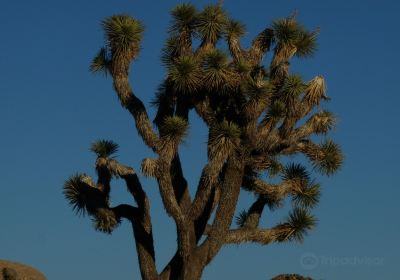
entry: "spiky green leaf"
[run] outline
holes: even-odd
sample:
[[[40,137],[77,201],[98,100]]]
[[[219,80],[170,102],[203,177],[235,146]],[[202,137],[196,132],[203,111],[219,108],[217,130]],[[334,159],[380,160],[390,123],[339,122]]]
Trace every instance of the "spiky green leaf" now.
[[[226,31],[227,37],[231,37],[238,38],[242,36],[246,33],[246,26],[242,23],[239,21],[231,19],[230,18],[227,22],[226,27]]]
[[[115,15],[110,17],[105,18],[102,22],[102,26],[105,32],[106,41],[111,50],[113,54],[118,54],[121,52],[128,52],[132,55],[136,55],[140,48],[139,45],[143,35],[144,28],[141,22],[127,15]]]
[[[64,195],[68,202],[72,207],[76,214],[80,214],[84,215],[87,211],[90,215],[98,207],[104,206],[106,203],[105,198],[99,190],[93,186],[90,177],[85,174],[77,174],[72,176],[64,183],[63,190]]]
[[[85,215],[86,211],[86,196],[85,198],[83,189],[87,186],[82,185],[82,178],[85,174],[76,174],[68,179],[65,183],[63,188],[64,190],[63,192],[65,197],[76,213],[79,214]]]
[[[327,140],[320,145],[320,151],[321,155],[316,158],[313,162],[314,168],[321,173],[329,176],[339,170],[342,165],[344,156],[343,155],[339,145],[335,143],[331,140]]]
[[[299,31],[299,36],[295,45],[297,49],[295,55],[298,57],[308,57],[314,55],[317,50],[317,32]]]
[[[299,35],[299,31],[303,29],[301,26],[299,26],[294,17],[290,17],[286,18],[280,19],[274,21],[272,25],[272,28],[274,32],[274,35],[277,40],[278,41],[283,44],[294,44],[298,41]]]
[[[310,32],[306,30],[304,26],[303,26],[297,22],[294,16],[286,18],[277,20],[273,22],[273,28],[275,37],[277,41],[280,46],[295,46],[295,55],[299,57],[305,57],[312,56],[315,52],[317,48],[317,32]]]
[[[216,49],[212,49],[205,54],[204,59],[204,67],[207,69],[213,69],[218,70],[225,69],[228,65],[228,57],[223,51]]]
[[[164,46],[162,50],[162,55],[161,60],[165,66],[171,66],[176,58],[180,56],[181,52],[181,48],[180,44],[179,37],[175,36],[176,37],[171,37],[167,39]]]
[[[216,43],[218,39],[220,39],[225,29],[228,19],[226,15],[221,6],[217,5],[212,5],[205,7],[203,11],[199,15],[197,25],[197,30],[201,38],[205,42],[209,42],[212,44]]]
[[[296,208],[289,214],[288,223],[293,231],[293,232],[289,238],[293,240],[299,241],[303,241],[305,235],[316,226],[317,222],[316,218],[312,215],[306,209],[302,208]]]
[[[117,152],[119,148],[119,145],[111,140],[99,140],[91,144],[90,150],[95,153],[98,157],[109,157]]]
[[[281,241],[286,241],[286,240],[302,242],[304,240],[304,236],[311,230],[315,228],[317,221],[315,217],[309,213],[309,211],[303,208],[296,208],[290,212],[286,222],[280,225],[283,233],[281,237]]]
[[[223,91],[228,89],[230,85],[235,83],[234,75],[230,71],[228,68],[228,59],[227,55],[223,52],[219,50],[213,49],[205,54],[203,64],[204,72],[204,76],[202,80],[204,87],[211,91],[223,92]]]
[[[241,59],[234,64],[234,68],[236,72],[240,75],[245,75],[250,73],[251,69],[251,65],[247,60],[243,59]]]
[[[285,97],[289,98],[290,97],[297,97],[299,96],[305,91],[306,87],[305,83],[304,83],[302,78],[298,75],[289,75],[285,80],[284,84],[282,88],[282,93],[283,93]]]
[[[189,95],[197,92],[202,84],[201,82],[202,74],[200,65],[196,58],[192,56],[181,56],[175,60],[169,69],[169,75],[172,85],[176,92]]]
[[[187,131],[189,126],[187,121],[184,119],[180,117],[176,116],[171,116],[173,117],[168,116],[164,120],[161,126],[160,127],[160,134],[162,139],[169,141],[171,140],[175,142],[179,142],[187,135]]]
[[[90,66],[90,71],[93,73],[103,73],[107,75],[110,62],[110,60],[108,56],[106,48],[102,47],[100,50],[97,54],[93,59]]]
[[[269,163],[269,165],[267,169],[268,173],[268,176],[271,177],[277,176],[278,174],[282,172],[284,168],[282,164],[276,159],[271,159]]]
[[[239,215],[235,217],[235,221],[237,226],[239,227],[243,227],[245,223],[248,216],[248,212],[246,210],[242,210],[239,214]]]
[[[179,4],[175,7],[172,9],[171,14],[173,18],[173,20],[170,28],[171,32],[175,32],[179,33],[181,32],[193,30],[195,28],[197,21],[197,11],[195,6],[191,4],[187,3],[182,3],[184,4]]]
[[[209,158],[218,158],[223,155],[229,155],[237,146],[240,140],[241,131],[239,126],[232,122],[224,121],[211,127],[210,129],[208,145],[209,149],[208,150]]]
[[[267,113],[267,117],[269,118],[278,119],[284,117],[286,111],[286,107],[284,102],[279,100],[276,100],[276,101],[272,103]]]
[[[210,131],[210,135],[209,140],[211,141],[215,141],[220,139],[223,138],[234,140],[238,139],[240,137],[241,131],[239,126],[232,122],[224,121],[214,126]]]
[[[302,188],[296,189],[295,193],[293,195],[292,200],[295,206],[300,207],[306,208],[310,208],[314,207],[318,204],[320,196],[320,186],[319,184],[312,181],[307,184],[305,184]]]
[[[283,169],[282,179],[287,181],[296,180],[309,181],[310,179],[310,174],[304,166],[300,164],[296,163],[290,163],[285,166],[284,171]]]
[[[257,82],[251,80],[242,86],[242,92],[246,94],[248,100],[245,106],[247,111],[246,113],[254,118],[257,118],[261,112],[265,110],[269,105],[271,101],[271,98],[273,90],[273,86],[269,82],[264,80]]]

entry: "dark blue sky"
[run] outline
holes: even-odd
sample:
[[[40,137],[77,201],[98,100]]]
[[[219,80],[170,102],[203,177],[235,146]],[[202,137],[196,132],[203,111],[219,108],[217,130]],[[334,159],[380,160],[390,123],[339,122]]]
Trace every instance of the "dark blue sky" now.
[[[77,170],[93,175],[94,157],[88,150],[89,143],[100,138],[112,139],[120,144],[119,160],[139,170],[140,160],[151,154],[138,138],[130,117],[120,106],[108,79],[90,74],[87,66],[104,40],[98,21],[111,14],[126,13],[142,20],[146,27],[141,55],[133,67],[131,80],[138,95],[148,104],[164,74],[160,61],[160,53],[169,19],[168,11],[180,1],[118,1],[90,0],[84,1],[14,0],[2,2],[0,7],[0,126],[1,130],[0,183],[0,259],[10,259],[33,265],[55,280],[80,279],[135,279],[139,277],[135,250],[130,227],[125,223],[110,236],[95,232],[89,219],[74,216],[62,195],[63,181]],[[274,19],[288,15],[297,9],[299,20],[309,28],[320,27],[319,52],[311,59],[294,61],[292,69],[309,79],[318,74],[325,76],[332,101],[326,106],[339,116],[339,123],[332,136],[341,144],[346,156],[344,167],[335,177],[319,179],[323,184],[323,193],[320,205],[316,210],[320,226],[308,236],[303,244],[281,244],[264,247],[256,245],[233,246],[225,249],[205,271],[203,279],[268,279],[279,273],[294,272],[312,276],[316,279],[398,279],[400,255],[399,188],[400,148],[394,143],[399,142],[399,54],[400,44],[398,15],[400,4],[394,0],[371,1],[267,1],[255,0],[241,1],[225,0],[225,6],[232,16],[246,23],[249,33],[247,42]],[[160,269],[172,255],[176,245],[173,224],[164,213],[154,181],[142,179],[151,199],[158,264]],[[182,150],[186,173],[190,183],[195,184],[205,157],[206,130],[196,119],[191,126],[191,134]],[[117,202],[130,202],[122,183],[116,182],[113,194]],[[286,213],[282,212],[264,217],[267,225]],[[244,196],[238,210],[250,203],[249,196]],[[195,1],[200,8],[209,1]]]

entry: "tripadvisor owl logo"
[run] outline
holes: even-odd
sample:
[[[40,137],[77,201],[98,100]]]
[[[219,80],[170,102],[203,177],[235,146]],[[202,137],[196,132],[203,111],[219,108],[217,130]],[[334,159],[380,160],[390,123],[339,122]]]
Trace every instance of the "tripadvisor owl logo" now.
[[[305,253],[301,256],[300,261],[301,267],[304,269],[309,270],[313,269],[317,267],[319,263],[319,259],[318,258],[314,253]]]

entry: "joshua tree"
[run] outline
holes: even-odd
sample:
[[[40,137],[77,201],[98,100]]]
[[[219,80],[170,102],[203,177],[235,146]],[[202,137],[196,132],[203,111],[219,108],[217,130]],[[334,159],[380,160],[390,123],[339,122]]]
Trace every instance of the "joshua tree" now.
[[[334,114],[319,108],[321,101],[327,100],[324,80],[320,75],[307,82],[298,75],[289,73],[290,60],[295,57],[302,58],[311,56],[315,52],[317,31],[307,31],[293,16],[274,21],[271,26],[259,33],[248,47],[242,47],[240,38],[245,34],[245,25],[228,17],[221,4],[206,6],[201,12],[189,4],[182,4],[173,9],[169,35],[162,52],[162,61],[167,70],[167,75],[155,96],[153,104],[158,109],[152,124],[144,105],[134,92],[128,78],[131,64],[139,55],[143,27],[140,21],[126,15],[115,15],[102,20],[106,43],[93,60],[90,69],[94,72],[102,72],[112,77],[114,88],[122,106],[131,114],[139,135],[157,157],[142,159],[141,174],[156,179],[165,209],[176,225],[177,237],[177,251],[162,271],[157,271],[153,241],[150,202],[135,170],[118,162],[112,155],[119,148],[113,141],[101,140],[92,144],[91,151],[97,154],[96,169],[98,178],[96,183],[86,174],[75,175],[66,181],[64,188],[65,197],[77,212],[87,213],[92,217],[96,230],[111,233],[124,218],[132,224],[142,279],[200,279],[204,269],[225,245],[253,242],[265,245],[276,242],[301,241],[306,233],[315,226],[316,220],[309,212],[318,203],[320,188],[302,162],[282,164],[297,154],[304,154],[309,161],[311,170],[327,175],[333,174],[342,164],[342,155],[337,144],[330,140],[314,143],[315,135],[324,135],[333,128],[335,121]],[[188,132],[190,110],[195,111],[208,128],[207,154],[208,162],[204,167],[194,192],[190,196],[188,184],[182,171],[178,148]],[[122,178],[126,183],[127,189],[136,201],[136,205],[111,206],[110,197],[111,181],[115,178]],[[282,206],[285,200],[294,206],[287,219],[270,228],[262,228],[259,223],[265,209],[274,210]],[[236,217],[236,226],[232,225],[240,191],[255,193],[254,202]],[[268,64],[263,58],[270,52]]]

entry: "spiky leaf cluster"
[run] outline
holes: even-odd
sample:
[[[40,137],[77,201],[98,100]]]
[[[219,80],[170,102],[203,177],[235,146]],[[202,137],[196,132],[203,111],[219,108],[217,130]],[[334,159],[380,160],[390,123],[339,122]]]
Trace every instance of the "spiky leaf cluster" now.
[[[300,164],[291,163],[285,166],[282,173],[282,178],[284,181],[291,182],[293,186],[292,193],[292,200],[295,206],[306,208],[311,208],[317,205],[319,201],[320,193],[320,185],[312,180],[310,178],[310,174],[307,170],[306,167]]]
[[[236,62],[234,65],[234,69],[238,75],[243,77],[248,76],[252,68],[250,62],[244,59],[241,59],[237,61]]]
[[[171,37],[167,39],[162,50],[162,54],[161,59],[164,65],[168,67],[170,67],[173,63],[174,59],[180,56],[181,52],[181,45],[179,39],[175,36],[176,37]]]
[[[235,221],[238,227],[243,227],[245,223],[247,218],[248,218],[248,212],[246,210],[242,210],[238,215],[238,216],[235,217]]]
[[[283,117],[284,117],[286,110],[286,106],[284,102],[280,100],[277,100],[273,102],[269,108],[267,114],[267,118],[274,119],[279,119]]]
[[[171,116],[173,117],[166,117],[160,127],[160,132],[161,138],[165,141],[172,141],[176,143],[180,142],[187,134],[188,127],[188,122],[184,119],[180,117],[176,116]]]
[[[295,163],[291,163],[287,165],[286,165],[283,171],[282,178],[282,179],[287,181],[296,180],[308,181],[310,178],[310,173],[308,172],[306,167],[300,164]]]
[[[269,177],[273,177],[276,176],[282,172],[284,168],[282,164],[275,158],[272,158],[270,161],[268,166],[267,169]]]
[[[335,125],[336,120],[334,115],[331,112],[327,111],[322,111],[316,114],[310,119],[309,124],[313,129],[313,132],[317,134],[325,134],[331,130],[332,130]]]
[[[292,200],[295,206],[305,208],[312,208],[318,204],[320,196],[320,185],[312,181],[305,184],[298,189],[293,193]]]
[[[184,94],[189,95],[196,93],[202,84],[202,74],[200,65],[198,60],[193,56],[181,56],[175,60],[169,69],[169,76],[174,88],[176,92]]]
[[[205,69],[213,69],[218,70],[225,69],[228,65],[228,58],[226,54],[220,50],[216,49],[213,49],[206,53],[204,60],[204,65]]]
[[[251,116],[252,114],[255,118],[259,111],[259,107],[263,110],[268,107],[270,103],[273,90],[273,86],[268,81],[264,81],[256,82],[253,80],[248,81],[242,88],[243,92],[247,95],[248,101],[246,105],[245,105]]]
[[[103,20],[102,25],[105,32],[106,45],[109,47],[113,55],[124,54],[133,57],[137,54],[140,48],[139,44],[142,38],[143,34],[144,28],[141,22],[127,15],[114,15]]]
[[[303,241],[305,235],[316,226],[317,221],[314,216],[309,213],[309,211],[303,208],[296,208],[290,212],[286,222],[280,225],[281,230],[282,229],[283,233],[281,237],[283,241],[287,240],[291,240],[301,242]]]
[[[306,86],[303,81],[300,75],[289,75],[286,79],[283,86],[281,90],[283,95],[284,95],[284,99],[286,99],[292,97],[297,97],[301,95],[304,91],[306,88]]]
[[[99,140],[91,144],[90,150],[95,153],[98,157],[105,157],[103,158],[109,157],[117,152],[119,148],[119,145],[116,143],[110,140]]]
[[[295,17],[290,17],[274,21],[272,27],[278,45],[282,46],[286,46],[290,45],[296,47],[296,56],[302,57],[306,57],[314,54],[316,50],[317,46],[316,39],[316,32],[311,32],[307,31],[304,27],[295,20]]]
[[[182,4],[178,4],[171,12],[172,17],[173,19],[170,28],[170,32],[174,33],[178,33],[188,31],[192,31],[196,27],[197,21],[197,11],[195,7],[191,4],[184,3]]]
[[[335,143],[331,140],[327,140],[320,145],[320,155],[316,158],[313,161],[314,168],[320,172],[329,176],[336,172],[341,166],[343,162],[343,155],[339,145]]]
[[[226,34],[228,38],[234,37],[232,38],[238,38],[242,36],[246,33],[246,28],[244,24],[239,21],[231,19],[229,19],[226,25]]]
[[[197,31],[204,42],[208,42],[212,44],[216,43],[218,39],[220,39],[223,34],[226,25],[228,20],[227,16],[223,10],[219,5],[212,5],[204,8],[204,10],[199,14],[198,18],[197,27]]]
[[[303,30],[300,34],[298,39],[296,43],[297,50],[296,52],[296,56],[301,57],[306,57],[314,55],[317,49],[317,32],[314,31],[312,32],[307,31]]]
[[[96,230],[102,232],[109,234],[111,234],[114,229],[119,225],[121,221],[119,220],[111,210],[102,208],[104,209],[98,209],[93,217],[93,225]]]
[[[90,66],[90,71],[93,73],[103,73],[107,75],[110,64],[110,59],[108,56],[107,49],[105,48],[101,48],[97,55],[94,58]]]
[[[209,147],[208,153],[210,159],[215,158],[219,158],[220,155],[228,155],[237,147],[241,132],[239,126],[233,122],[223,121],[210,128],[209,139],[208,143]]]
[[[64,187],[64,195],[67,200],[77,214],[85,215],[88,208],[88,203],[93,193],[92,187],[86,182],[87,178],[86,174],[77,174],[72,176],[65,182]]]
[[[227,55],[221,51],[216,49],[213,49],[205,54],[203,64],[203,69],[204,75],[202,78],[202,84],[207,85],[207,88],[212,91],[219,90],[225,90],[229,89],[229,85],[234,83],[234,79],[233,74],[228,67],[229,63]]]

